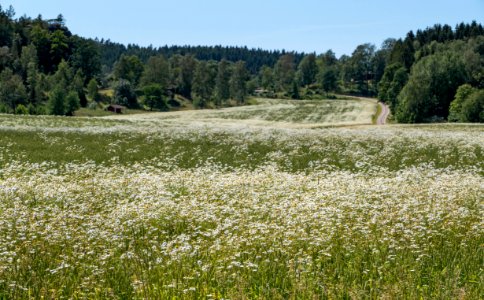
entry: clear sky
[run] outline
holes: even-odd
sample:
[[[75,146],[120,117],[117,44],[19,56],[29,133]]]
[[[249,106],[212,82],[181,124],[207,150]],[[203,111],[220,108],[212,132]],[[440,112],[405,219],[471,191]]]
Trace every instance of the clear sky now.
[[[63,14],[71,31],[83,37],[95,37],[108,39],[125,44],[134,43],[144,46],[183,45],[203,45],[244,46],[267,49],[281,49],[321,53],[331,48],[339,56],[343,54],[351,54],[358,44],[369,42],[379,47],[384,40],[389,37],[402,38],[410,30],[424,29],[437,23],[454,26],[458,23],[476,21],[484,24],[484,0],[297,0],[292,1],[278,0],[241,0],[237,1],[225,0],[138,0],[134,1],[96,0],[73,1],[59,0],[2,0],[1,5],[5,10],[10,4],[15,8],[17,18],[24,15],[35,17],[40,14],[45,18],[54,18],[59,14]]]

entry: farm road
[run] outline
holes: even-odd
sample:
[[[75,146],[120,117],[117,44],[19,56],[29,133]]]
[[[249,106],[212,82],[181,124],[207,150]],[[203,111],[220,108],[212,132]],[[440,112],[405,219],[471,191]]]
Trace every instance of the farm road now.
[[[381,107],[381,112],[377,119],[377,125],[385,125],[389,114],[390,114],[390,112],[389,107],[385,104],[380,102],[378,103]]]

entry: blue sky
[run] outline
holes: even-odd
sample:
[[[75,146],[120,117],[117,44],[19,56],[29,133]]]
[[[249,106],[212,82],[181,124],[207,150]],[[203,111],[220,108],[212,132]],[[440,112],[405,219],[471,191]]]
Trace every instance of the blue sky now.
[[[484,0],[337,0],[333,1],[321,0],[300,0],[296,1],[272,0],[246,0],[242,1],[218,0],[163,0],[159,1],[149,0],[125,1],[103,0],[66,1],[54,0],[2,0],[1,4],[4,9],[12,5],[16,12],[16,18],[25,15],[35,17],[40,14],[45,18],[54,18],[61,12],[67,21],[67,25],[73,33],[86,37],[99,37],[126,44],[135,43],[143,46],[184,45],[219,45],[244,46],[268,49],[281,49],[321,53],[331,48],[339,56],[343,54],[351,54],[358,44],[369,42],[379,47],[387,37],[403,38],[409,30],[423,29],[437,23],[454,26],[458,23],[476,21],[484,24]]]

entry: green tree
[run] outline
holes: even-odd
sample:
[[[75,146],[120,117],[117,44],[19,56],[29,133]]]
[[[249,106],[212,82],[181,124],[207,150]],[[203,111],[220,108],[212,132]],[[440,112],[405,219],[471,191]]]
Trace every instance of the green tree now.
[[[71,54],[70,59],[71,64],[74,69],[80,69],[85,77],[85,84],[100,73],[101,69],[101,62],[100,51],[99,47],[95,41],[89,39],[81,38],[77,36],[73,36],[71,39],[73,50],[72,56]]]
[[[461,112],[463,122],[484,122],[484,90],[479,90],[469,95],[462,105],[462,114]]]
[[[39,67],[42,72],[50,73],[54,68],[51,57],[50,52],[51,48],[50,35],[47,29],[45,29],[39,24],[35,24],[30,31],[30,36],[32,43],[37,51]]]
[[[74,77],[73,71],[72,69],[65,60],[62,60],[59,65],[56,72],[51,76],[51,85],[54,86],[58,86],[63,89],[66,90],[70,89],[71,84]]]
[[[50,34],[49,39],[50,37],[50,61],[53,66],[59,64],[63,60],[68,60],[70,55],[70,47],[69,45],[70,41],[63,30],[56,30]]]
[[[66,111],[65,98],[65,93],[63,89],[59,86],[57,86],[50,92],[49,97],[49,101],[48,106],[49,114],[54,115],[65,115]]]
[[[28,96],[27,92],[22,79],[19,75],[13,74],[12,69],[6,69],[0,73],[0,102],[10,108],[10,112],[15,112],[17,105],[21,104],[26,105]]]
[[[69,87],[69,90],[75,91],[78,95],[79,101],[80,99],[80,104],[83,108],[87,106],[87,100],[84,88],[85,77],[84,76],[81,69],[78,69],[72,80],[72,81]]]
[[[223,59],[219,62],[217,73],[215,86],[215,90],[216,106],[222,106],[230,97],[230,79],[231,75],[230,68],[230,64],[227,60]]]
[[[389,104],[391,111],[395,111],[396,108],[398,103],[398,96],[404,87],[408,80],[408,75],[407,71],[404,67],[400,67],[395,73],[393,79],[387,91],[387,103]]]
[[[163,110],[167,109],[168,107],[165,100],[163,96],[163,90],[160,84],[152,83],[154,84],[147,85],[143,87],[143,93],[145,97],[145,104],[151,109],[149,110],[153,110],[153,108],[157,108]]]
[[[123,54],[114,66],[114,76],[116,80],[122,80],[120,79],[128,80],[133,86],[137,86],[144,70],[144,66],[138,56],[134,55],[125,55]]]
[[[29,68],[33,68],[38,69],[38,64],[37,51],[34,45],[30,43],[30,45],[22,47],[20,59],[20,64],[23,75],[23,76],[27,76],[27,71]]]
[[[386,66],[384,73],[379,83],[378,84],[378,99],[383,102],[388,103],[392,101],[389,97],[388,92],[393,81],[396,71],[400,69],[403,65],[399,63],[397,63]]]
[[[272,69],[268,66],[264,65],[261,69],[259,73],[261,87],[266,90],[273,90],[274,88],[274,73]]]
[[[444,51],[423,58],[413,66],[408,82],[402,90],[398,97],[397,112],[396,117],[399,122],[411,123],[427,121],[432,117],[447,118],[449,113],[449,107],[459,86],[465,83],[467,76],[462,59],[458,53],[451,51]]]
[[[88,96],[89,97],[91,101],[96,101],[97,103],[100,99],[99,94],[98,83],[96,79],[94,78],[92,78],[89,82],[87,86]]]
[[[66,115],[71,116],[73,115],[75,111],[79,109],[81,105],[80,104],[80,100],[77,92],[75,91],[70,91],[67,95],[65,99],[65,113]]]
[[[114,90],[114,99],[115,103],[125,106],[129,108],[138,108],[139,106],[136,94],[130,81],[122,79],[120,79],[120,80],[116,82]]]
[[[153,56],[149,58],[145,66],[144,71],[141,78],[141,85],[143,86],[151,84],[156,84],[160,85],[164,89],[169,86],[170,76],[170,66],[167,60],[163,56],[159,55],[157,56]]]
[[[197,65],[194,76],[193,80],[192,97],[196,103],[198,107],[202,108],[206,107],[208,101],[210,101],[215,87],[216,76],[215,69],[211,68],[206,61],[200,61]]]
[[[274,68],[274,79],[276,83],[276,89],[279,91],[287,91],[291,87],[293,82],[295,79],[295,69],[294,56],[291,52],[290,54],[286,54],[281,56],[277,62]]]
[[[316,78],[319,70],[316,61],[316,55],[314,54],[310,54],[305,56],[304,57],[301,61],[298,67],[298,72],[300,73],[301,83],[305,86],[312,84],[316,82]]]
[[[247,89],[246,85],[249,75],[246,66],[245,62],[239,61],[234,65],[234,69],[231,77],[230,84],[231,97],[236,100],[238,104],[244,104],[246,99],[247,93]]]
[[[373,67],[372,63],[374,60],[375,46],[367,43],[357,46],[351,57],[349,61],[349,73],[351,80],[355,82],[358,93],[365,95],[371,94],[370,83],[373,78]]]
[[[181,95],[187,98],[191,99],[191,95],[194,75],[197,65],[197,61],[194,57],[190,55],[185,56],[181,57],[180,64],[180,78],[179,91]]]
[[[335,66],[338,62],[338,58],[337,60],[335,53],[331,50],[329,50],[319,56],[318,63],[320,65],[319,68],[321,69]]]
[[[475,88],[468,84],[464,84],[459,87],[457,91],[454,100],[450,103],[449,115],[448,120],[452,122],[484,122],[484,90],[479,90]]]
[[[449,114],[448,121],[453,122],[461,122],[465,119],[464,118],[462,114],[462,105],[470,95],[474,93],[477,90],[468,84],[465,84],[460,86],[457,90],[456,94],[453,101],[451,102],[449,110]]]
[[[321,87],[326,94],[327,94],[331,91],[335,91],[337,88],[337,78],[336,73],[333,68],[327,68],[322,72],[321,77]]]
[[[3,11],[0,5],[0,47],[5,46],[10,46],[13,36],[14,32],[14,28],[13,23],[12,21],[15,14],[14,10],[13,9],[11,5],[7,10]]]
[[[15,114],[20,115],[28,115],[29,113],[29,111],[24,105],[20,104],[16,107],[15,112]]]

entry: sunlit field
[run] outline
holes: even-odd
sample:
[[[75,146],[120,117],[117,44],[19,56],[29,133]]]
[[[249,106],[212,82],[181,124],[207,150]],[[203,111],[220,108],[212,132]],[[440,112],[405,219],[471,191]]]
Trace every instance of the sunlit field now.
[[[225,109],[92,118],[34,117],[0,115],[0,299],[131,299],[375,299],[480,299],[484,293],[483,272],[484,125],[451,124],[370,126],[377,104],[371,101],[280,101],[259,99],[260,105]]]

